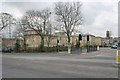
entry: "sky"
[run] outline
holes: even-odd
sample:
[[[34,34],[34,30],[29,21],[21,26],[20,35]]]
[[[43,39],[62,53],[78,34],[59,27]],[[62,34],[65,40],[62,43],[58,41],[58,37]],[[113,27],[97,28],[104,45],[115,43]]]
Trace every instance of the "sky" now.
[[[118,35],[120,38],[120,1],[118,4]]]
[[[106,0],[84,0],[84,1],[82,0],[81,3],[82,3],[82,7],[81,9],[84,21],[83,25],[80,25],[79,31],[85,34],[85,33],[89,33],[94,35],[97,36],[105,37],[106,35],[106,31],[108,30],[112,32],[112,35],[113,37],[118,36],[118,1],[116,0],[109,0],[109,2]],[[32,1],[33,0],[29,0],[29,2],[24,0],[21,0],[21,2],[17,2],[16,0],[10,0],[12,1],[7,0],[3,0],[0,4],[2,5],[2,9],[1,11],[3,12],[7,12],[13,15],[15,18],[20,19],[22,17],[26,10],[32,10],[30,9],[40,10],[45,8],[48,7],[52,9],[54,8],[54,2],[57,2],[58,0],[57,1],[53,0],[51,0],[51,3],[50,0],[39,0],[41,1],[36,0]],[[73,1],[71,0],[66,0],[71,2]]]

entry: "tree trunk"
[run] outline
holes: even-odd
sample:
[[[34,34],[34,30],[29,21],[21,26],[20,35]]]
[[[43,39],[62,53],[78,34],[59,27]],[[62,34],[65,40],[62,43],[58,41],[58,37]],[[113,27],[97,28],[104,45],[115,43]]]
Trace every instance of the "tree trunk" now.
[[[42,52],[44,48],[44,37],[41,37],[41,43],[40,46]]]
[[[71,45],[70,40],[70,36],[68,36],[68,53],[71,53]]]
[[[50,46],[50,39],[48,42],[48,49]]]
[[[51,39],[49,35],[48,40],[48,49],[50,46],[50,41]]]
[[[50,42],[50,40],[48,34],[46,40],[47,45],[47,49],[46,49],[48,53],[48,50]]]
[[[24,38],[24,51],[26,51],[26,46],[27,48],[25,36]]]

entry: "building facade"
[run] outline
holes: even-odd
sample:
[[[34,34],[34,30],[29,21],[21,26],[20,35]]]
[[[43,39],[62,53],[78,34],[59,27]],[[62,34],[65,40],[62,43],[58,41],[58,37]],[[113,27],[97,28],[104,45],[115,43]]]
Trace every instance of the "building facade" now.
[[[26,32],[25,36],[26,40],[25,38],[27,46],[27,47],[34,48],[35,48],[39,47],[41,42],[41,38],[35,31],[31,30],[30,30]],[[65,33],[63,32],[56,32],[54,35],[53,33],[50,39],[49,46],[52,47],[59,45],[60,46],[67,46],[68,44],[68,39]],[[89,44],[90,45],[94,45],[101,46],[102,44],[102,38],[100,37],[96,37],[93,35],[89,34],[85,34],[83,35],[82,36],[82,40],[80,42],[80,46],[83,47],[84,47]],[[72,35],[71,37],[71,41],[70,42],[72,46],[75,46],[77,44],[78,40],[78,35]],[[48,47],[48,42],[47,38],[48,40],[47,36],[45,36],[44,41],[44,46],[47,47]],[[89,43],[87,40],[87,35],[89,35]],[[58,44],[57,42],[58,40]]]
[[[2,47],[4,48],[8,48],[15,49],[16,39],[14,38],[2,38]],[[19,39],[19,43],[22,50],[23,47],[23,40]]]

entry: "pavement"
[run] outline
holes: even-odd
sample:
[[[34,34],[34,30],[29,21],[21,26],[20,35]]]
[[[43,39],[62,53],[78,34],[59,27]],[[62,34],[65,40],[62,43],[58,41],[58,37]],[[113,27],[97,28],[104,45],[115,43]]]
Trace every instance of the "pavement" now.
[[[87,53],[79,53],[81,52],[69,54],[67,52],[51,53],[3,53],[2,58],[2,77],[5,78],[118,78],[118,67],[115,60],[116,58],[116,49],[104,48],[100,48],[100,50],[98,51]]]

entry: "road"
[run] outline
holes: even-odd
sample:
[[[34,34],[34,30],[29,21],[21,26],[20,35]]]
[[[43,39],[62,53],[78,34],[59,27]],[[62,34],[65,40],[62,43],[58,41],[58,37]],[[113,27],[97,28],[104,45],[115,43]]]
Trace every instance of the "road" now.
[[[73,54],[75,53],[69,54],[65,52],[53,53],[20,53],[14,54],[16,53],[10,54],[6,54],[5,52],[2,56],[2,73],[3,78],[118,78],[118,68],[116,64],[115,65],[116,50],[114,49],[104,48],[102,48],[98,51],[87,53],[83,53]]]

